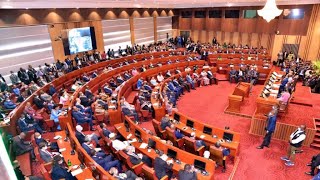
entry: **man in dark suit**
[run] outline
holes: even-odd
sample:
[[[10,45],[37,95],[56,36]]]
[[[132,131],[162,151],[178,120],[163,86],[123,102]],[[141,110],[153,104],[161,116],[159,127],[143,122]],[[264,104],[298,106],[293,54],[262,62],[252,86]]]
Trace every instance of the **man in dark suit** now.
[[[110,95],[114,92],[113,91],[109,86],[110,85],[106,84],[103,89],[104,89],[104,92],[110,96],[112,96]]]
[[[95,141],[96,145],[99,145],[99,137],[94,133],[93,133],[89,135],[84,135],[86,134],[82,133],[83,127],[81,125],[77,125],[76,127],[76,131],[75,135],[81,145],[83,142],[84,144],[86,136],[90,137],[88,138],[90,139],[94,141]]]
[[[112,167],[109,171],[109,174],[116,178],[118,180],[124,180],[122,179],[129,180],[141,180],[143,179],[139,177],[130,170],[125,171],[127,172],[119,173],[119,172],[116,168]]]
[[[236,83],[237,81],[237,77],[238,73],[232,66],[231,69],[229,73],[229,80],[231,84],[232,80],[233,79],[234,79]]]
[[[33,100],[34,104],[36,105],[38,109],[41,109],[45,107],[46,103],[46,102],[39,97],[39,95],[36,95]]]
[[[45,143],[46,146],[47,144],[48,148],[49,146],[51,150],[57,150],[59,149],[58,146],[57,142],[50,142],[46,140],[43,138],[42,137],[40,133],[36,132],[35,132],[34,136],[36,144],[37,144],[39,147],[40,143]]]
[[[39,125],[38,123],[30,121],[27,121],[26,115],[27,117],[28,115],[26,114],[22,114],[18,121],[18,125],[21,131],[26,132],[32,130],[34,130],[40,133],[41,135],[43,132],[43,131]]]
[[[170,121],[169,114],[166,114],[165,117],[164,116],[161,120],[160,126],[163,131],[164,129],[165,131],[166,127],[170,127],[171,123]]]
[[[310,166],[311,170],[310,172],[304,172],[307,174],[313,176],[315,175],[315,171],[316,167],[318,167],[320,164],[320,154],[317,155],[312,157],[312,159],[310,163],[306,165],[309,166]],[[320,172],[319,170],[318,172]]]
[[[259,149],[263,149],[264,147],[268,147],[269,149],[269,145],[271,140],[272,135],[275,130],[277,119],[277,114],[276,110],[272,110],[269,114],[268,117],[266,131],[267,131],[263,141],[261,145],[256,148]]]
[[[103,134],[105,137],[109,137],[109,135],[111,132],[107,127],[105,123],[100,123],[100,125],[99,125],[102,130]]]
[[[41,159],[47,163],[52,161],[54,156],[58,154],[60,153],[53,153],[48,151],[47,148],[48,148],[46,144],[43,142],[42,141],[39,145],[39,152]]]
[[[72,166],[68,168],[64,166],[64,162],[61,156],[54,156],[53,160],[53,164],[52,168],[51,175],[52,180],[58,180],[62,179],[71,180],[75,180],[75,177],[71,175]]]
[[[13,137],[13,148],[12,148],[14,151],[16,156],[18,156],[26,153],[30,153],[32,160],[35,160],[35,156],[33,146],[32,148],[31,142],[26,141],[24,140],[26,135],[24,132],[22,132],[17,136]]]
[[[167,157],[165,156],[167,155],[163,154],[159,157],[157,157],[155,158],[154,167],[155,173],[157,178],[160,179],[167,175],[168,175],[169,179],[171,178],[173,172],[172,171],[173,164],[171,163],[169,163],[165,161]]]
[[[140,154],[142,153],[136,154],[135,152],[135,148],[133,146],[129,146],[126,148],[127,154],[130,158],[130,162],[135,165],[136,165],[142,162],[147,165],[147,166],[152,167],[152,160],[148,157],[144,155]]]
[[[185,170],[180,170],[178,174],[179,179],[184,180],[197,180],[196,172],[195,172],[193,167],[191,165],[187,164],[185,164],[184,169]]]
[[[75,118],[76,122],[80,124],[87,123],[89,123],[91,130],[93,125],[92,118],[87,117],[87,115],[86,114],[79,111],[77,107],[74,106],[72,112],[72,117]]]
[[[117,168],[118,171],[122,172],[122,168],[121,164],[119,160],[113,160],[113,159],[112,155],[104,156],[99,155],[95,150],[90,150],[92,151],[88,154],[91,154],[91,156],[95,162],[96,162],[102,167],[106,170],[108,171],[113,167]]]

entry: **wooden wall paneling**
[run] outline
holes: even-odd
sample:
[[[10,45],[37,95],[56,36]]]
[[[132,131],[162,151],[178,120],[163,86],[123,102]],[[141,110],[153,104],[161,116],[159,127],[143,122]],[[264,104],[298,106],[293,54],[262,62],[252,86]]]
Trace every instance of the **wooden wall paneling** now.
[[[283,17],[283,13],[279,18],[278,26],[277,28],[280,32],[280,34],[291,35],[306,35],[308,29],[305,27],[308,27],[310,19],[312,12],[312,5],[302,5],[298,7],[301,8],[303,8],[305,10],[305,14],[303,19],[284,19]],[[295,8],[297,7],[293,7],[291,8]]]
[[[301,58],[305,59],[306,55],[305,57],[305,52],[307,41],[307,36],[301,36],[301,38],[299,48],[299,52],[298,53]]]
[[[200,42],[206,43],[211,41],[207,38],[207,31],[206,30],[202,30],[201,32],[200,30]]]
[[[260,42],[260,46],[264,46],[262,47],[266,48],[268,47],[269,34],[261,34]]]
[[[217,31],[216,34],[216,38],[217,40],[220,44],[223,43],[222,36],[222,32],[221,31]]]
[[[228,44],[229,42],[230,44],[230,34],[232,33],[228,32],[223,32],[224,36],[224,40],[222,40]]]
[[[250,45],[254,47],[258,47],[259,36],[258,33],[248,33],[251,34],[251,42],[250,40],[251,44]]]
[[[157,38],[158,37],[157,32],[157,17],[153,17],[154,31],[154,42],[157,42],[158,41]]]
[[[190,30],[191,28],[191,21],[192,23],[191,18],[181,18],[180,16],[179,23],[179,29],[184,30]]]
[[[196,42],[199,40],[199,31],[197,30],[192,30],[191,32],[191,36],[193,41]]]
[[[175,37],[181,35],[179,33],[179,29],[172,29],[172,36]]]
[[[102,25],[101,21],[91,21],[92,26],[96,27],[95,28],[95,34],[96,38],[97,50],[100,52],[104,51],[104,40],[103,36]]]
[[[319,52],[318,54],[320,47],[320,40],[319,42],[320,36],[320,4],[316,4],[318,5],[314,5],[313,14],[315,20],[311,23],[313,23],[311,29],[310,28],[311,33],[310,34],[311,38],[309,40],[309,46],[306,47],[310,50],[308,50],[308,54],[307,59],[310,60],[314,61],[317,59]]]
[[[257,18],[248,19],[242,18],[240,18],[239,21],[238,29],[240,33],[241,32],[252,33],[256,32],[257,24]]]
[[[282,46],[285,38],[283,35],[275,35],[273,46],[272,51],[272,59],[277,59],[277,55],[280,50],[282,50]]]
[[[206,29],[208,30],[221,31],[221,25],[222,19],[220,18],[207,18],[206,21],[206,27],[207,25]]]
[[[64,60],[64,49],[62,41],[56,41],[56,38],[61,35],[61,30],[65,29],[64,28],[64,24],[60,23],[62,24],[56,24],[52,26],[53,25],[48,25],[48,30],[50,35],[52,47],[53,53],[55,59]]]
[[[221,33],[221,44],[224,44],[222,43],[226,42],[225,37],[225,32],[223,30]]]
[[[238,44],[242,44],[242,33],[239,33]]]
[[[233,34],[235,33],[231,32],[230,34],[229,41],[232,45],[233,43]]]
[[[296,44],[298,37],[298,36],[291,35],[287,35],[286,38],[286,42],[284,43],[289,44]]]
[[[238,27],[239,19],[237,18],[222,18],[221,27],[221,31],[228,32],[238,32]]]
[[[249,39],[249,34],[247,33],[241,33],[241,44],[244,45],[249,45],[250,44]]]
[[[258,37],[257,47],[261,47],[262,34],[260,33],[259,32]]]
[[[206,19],[204,18],[192,18],[192,27],[190,28],[197,30],[205,30],[206,28]]]
[[[269,23],[261,17],[258,17],[256,21],[257,21],[256,26],[257,27],[256,30],[257,33],[275,33],[277,31],[278,19],[274,19],[269,22]]]
[[[134,22],[132,17],[130,18],[129,19],[130,28],[131,38],[131,44],[134,44],[135,43],[134,28]]]
[[[212,40],[215,36],[215,32],[213,31],[207,30],[208,34],[208,42],[212,43]]]
[[[233,32],[232,44],[239,45],[239,34],[241,33],[237,32]]]

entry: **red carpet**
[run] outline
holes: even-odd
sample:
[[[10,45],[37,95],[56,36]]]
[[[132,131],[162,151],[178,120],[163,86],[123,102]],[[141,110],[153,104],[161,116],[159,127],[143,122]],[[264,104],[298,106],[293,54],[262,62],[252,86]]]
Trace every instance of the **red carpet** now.
[[[255,149],[262,141],[262,137],[251,135],[248,134],[250,126],[250,119],[224,114],[223,111],[227,104],[227,95],[234,86],[227,82],[219,82],[219,86],[214,86],[202,87],[183,96],[178,103],[178,109],[187,115],[197,119],[198,120],[222,128],[229,125],[231,129],[237,132],[241,133],[240,147],[240,151],[239,155],[240,161],[233,179],[242,180],[248,179],[249,180],[258,179],[260,180],[279,179],[283,180],[288,179],[311,179],[311,177],[304,174],[305,171],[309,171],[309,167],[305,166],[314,154],[318,153],[318,151],[307,147],[303,147],[305,152],[297,155],[295,167],[286,167],[280,157],[285,154],[288,146],[286,142],[276,140],[272,140],[271,146],[262,150]],[[290,115],[291,110],[285,118],[286,121],[295,122],[304,121],[307,113],[311,113],[315,114],[310,107],[303,107],[304,110],[309,109],[308,112],[298,113],[301,108],[300,105],[292,105],[296,112],[295,115]],[[228,167],[228,174],[217,173],[216,179],[228,179],[228,175],[232,167]],[[253,97],[254,95],[255,89],[253,89]],[[297,121],[296,118],[302,118]]]

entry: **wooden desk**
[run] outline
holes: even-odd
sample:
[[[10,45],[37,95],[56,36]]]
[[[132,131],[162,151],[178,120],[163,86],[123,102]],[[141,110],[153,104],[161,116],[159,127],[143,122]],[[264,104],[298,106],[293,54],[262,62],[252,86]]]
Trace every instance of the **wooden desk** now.
[[[230,130],[226,130],[219,128],[214,127],[207,124],[202,123],[192,118],[188,117],[183,114],[179,112],[173,112],[173,114],[178,114],[180,117],[180,122],[179,124],[175,124],[176,128],[177,128],[186,135],[190,136],[191,133],[194,132],[197,139],[201,139],[207,143],[209,145],[214,145],[218,140],[223,138],[223,136],[224,132],[228,133],[233,134],[233,141],[231,142],[225,142],[220,145],[222,146],[230,149],[231,155],[235,157],[238,153],[240,141],[240,134],[232,131]],[[207,134],[203,133],[203,131],[204,127],[208,127],[212,129],[212,134],[217,136],[216,138]],[[186,126],[187,119],[193,121],[194,123],[194,129],[196,130],[193,130],[189,127]],[[204,139],[200,137],[205,136]],[[173,119],[173,116],[170,118]]]
[[[55,133],[55,136],[60,135],[62,138],[58,140],[57,141],[59,148],[60,149],[65,148],[66,150],[60,153],[63,155],[66,164],[67,163],[69,159],[70,160],[72,164],[72,166],[75,165],[80,165],[81,163],[78,157],[76,150],[74,155],[71,155],[70,153],[72,149],[70,142],[71,141],[64,141],[64,140],[66,136],[65,131],[60,131]],[[86,167],[86,168],[83,169],[83,172],[75,176],[78,180],[95,179],[92,174],[92,173],[90,169]]]
[[[166,153],[168,148],[169,148],[177,152],[177,159],[181,160],[181,164],[175,163],[174,161],[172,170],[176,173],[180,172],[179,171],[179,170],[184,169],[184,165],[187,163],[192,165],[194,160],[197,159],[201,161],[206,163],[206,171],[210,174],[207,176],[205,176],[198,172],[197,174],[197,178],[203,180],[212,180],[214,179],[215,163],[215,162],[189,153],[185,151],[179,149],[170,145],[165,144],[161,142],[159,138],[155,136],[149,136],[145,134],[143,129],[139,127],[135,127],[131,126],[132,130],[128,132],[126,132],[126,128],[124,127],[124,123],[120,123],[120,124],[115,125],[115,129],[125,138],[130,134],[133,135],[129,138],[132,139],[136,138],[134,134],[134,130],[137,129],[141,132],[142,138],[144,143],[147,143],[147,141],[149,137],[156,141],[156,149],[162,150],[165,154]],[[144,149],[139,146],[143,143],[135,142],[134,142],[130,144],[132,145],[143,154],[149,157],[154,161],[157,156],[158,158],[158,155],[153,148],[152,150],[151,148],[150,153],[147,148]]]

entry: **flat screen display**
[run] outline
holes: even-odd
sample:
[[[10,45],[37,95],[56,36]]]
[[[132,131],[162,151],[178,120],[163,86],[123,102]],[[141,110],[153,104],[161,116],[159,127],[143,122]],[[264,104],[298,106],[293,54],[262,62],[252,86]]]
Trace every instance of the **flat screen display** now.
[[[169,149],[168,148],[167,155],[167,156],[171,158],[176,159],[177,153],[176,151]]]
[[[63,34],[63,43],[66,56],[67,55],[76,54],[80,52],[84,52],[96,49],[96,41],[94,27],[85,27],[81,28],[67,29]]]
[[[195,159],[194,162],[194,167],[203,171],[205,171],[206,165],[206,163]]]
[[[174,120],[179,121],[180,121],[180,115],[176,114],[174,114]]]
[[[223,139],[231,141],[233,140],[233,134],[225,132],[224,131],[223,138]]]
[[[211,128],[204,126],[203,132],[206,134],[212,135],[212,128]]]
[[[148,143],[148,147],[153,148],[153,150],[156,146],[156,142],[150,138],[149,137]]]
[[[195,127],[194,126],[194,122],[190,120],[187,120],[187,121],[186,125],[191,128]]]

